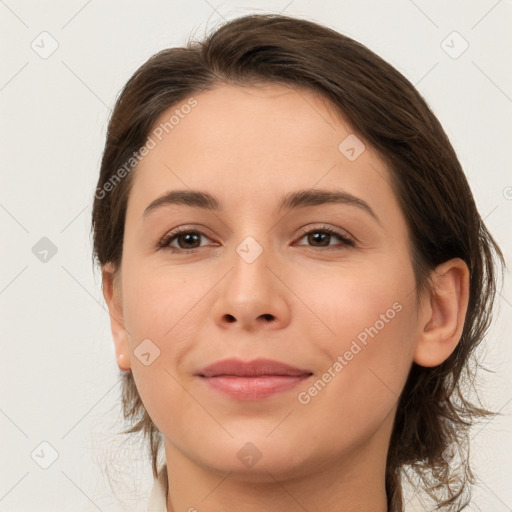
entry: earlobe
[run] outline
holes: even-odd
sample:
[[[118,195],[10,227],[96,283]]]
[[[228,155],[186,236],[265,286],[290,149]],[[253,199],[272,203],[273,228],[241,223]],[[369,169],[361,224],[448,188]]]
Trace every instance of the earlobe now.
[[[124,320],[121,297],[121,288],[119,280],[119,269],[116,273],[112,264],[107,262],[102,268],[102,286],[104,299],[108,306],[112,333],[116,357],[116,361],[120,370],[127,371],[131,369],[130,349],[124,324]]]
[[[419,332],[413,359],[418,365],[426,367],[434,367],[445,361],[455,349],[461,337],[465,321],[469,298],[469,270],[465,262],[459,258],[455,258],[438,266],[433,273],[432,280],[432,286],[428,293],[423,310],[420,315]]]

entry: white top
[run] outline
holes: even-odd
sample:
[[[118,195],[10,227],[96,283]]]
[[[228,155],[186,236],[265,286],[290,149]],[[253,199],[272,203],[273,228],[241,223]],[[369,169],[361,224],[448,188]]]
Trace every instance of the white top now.
[[[167,467],[164,465],[158,474],[158,477],[154,480],[154,484],[149,498],[148,507],[148,512],[167,512],[167,507],[166,503],[167,499],[168,484]]]

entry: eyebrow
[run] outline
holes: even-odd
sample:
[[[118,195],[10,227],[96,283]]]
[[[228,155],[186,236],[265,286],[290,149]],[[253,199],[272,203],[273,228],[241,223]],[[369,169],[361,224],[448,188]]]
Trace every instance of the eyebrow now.
[[[353,195],[341,190],[306,189],[292,192],[285,195],[280,201],[277,208],[278,211],[296,209],[327,204],[345,204],[359,208],[369,214],[382,226],[380,219],[369,205],[363,200]],[[144,217],[150,213],[166,205],[171,205],[175,204],[216,211],[222,210],[220,201],[209,193],[191,190],[175,190],[166,193],[153,201],[147,206],[143,214]]]

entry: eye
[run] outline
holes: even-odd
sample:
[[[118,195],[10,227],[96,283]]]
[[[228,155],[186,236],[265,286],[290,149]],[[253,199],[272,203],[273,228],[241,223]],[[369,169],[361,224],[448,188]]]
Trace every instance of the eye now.
[[[184,253],[192,252],[197,248],[201,247],[200,240],[201,237],[207,237],[201,231],[185,228],[177,228],[177,229],[167,234],[158,244],[159,248],[170,250],[172,252],[186,252]],[[170,245],[175,242],[179,243],[177,247],[172,245]]]
[[[351,247],[355,246],[355,242],[345,233],[339,231],[328,226],[322,226],[321,228],[317,228],[302,232],[299,240],[306,238],[313,248],[325,248],[329,247],[329,250],[342,249],[347,246]],[[172,252],[190,253],[201,247],[201,237],[209,238],[203,233],[197,230],[186,228],[178,228],[164,236],[158,244],[158,248],[168,250]],[[333,237],[338,238],[342,244],[330,244]],[[177,245],[171,245],[177,242]]]
[[[345,246],[355,247],[355,242],[345,233],[339,231],[328,226],[321,226],[323,227],[309,230],[302,233],[301,238],[302,239],[306,238],[308,242],[314,244],[310,247],[316,248],[329,247],[329,250],[336,249],[341,249]],[[338,238],[343,243],[339,244],[329,244],[333,237]]]

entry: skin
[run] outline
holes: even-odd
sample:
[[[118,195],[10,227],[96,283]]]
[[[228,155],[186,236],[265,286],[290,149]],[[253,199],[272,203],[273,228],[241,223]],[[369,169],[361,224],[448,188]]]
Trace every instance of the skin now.
[[[241,512],[322,510],[326,512],[355,511],[386,512],[385,463],[397,402],[413,361],[424,366],[437,366],[453,352],[462,332],[468,299],[469,275],[465,262],[455,258],[437,267],[430,292],[417,296],[405,219],[389,183],[389,170],[369,145],[355,161],[349,161],[337,148],[352,131],[316,93],[273,84],[250,86],[222,85],[194,96],[199,104],[145,157],[136,169],[127,207],[122,264],[117,274],[109,263],[103,269],[103,292],[110,312],[117,362],[122,371],[131,369],[146,410],[163,435],[169,478],[168,511],[216,512],[235,509]],[[194,372],[227,356],[248,360],[263,356],[309,370],[315,375],[295,388],[255,402],[239,401],[210,389]],[[381,221],[350,204],[325,204],[278,213],[276,203],[290,191],[309,189],[341,189],[367,202]],[[298,400],[349,348],[358,335],[378,321],[395,303],[402,307],[350,361],[305,405]],[[143,216],[146,206],[167,191],[192,189],[216,196],[223,207],[219,212],[183,205],[168,205]],[[165,235],[180,226],[201,231],[200,239],[173,239],[173,248],[196,247],[192,253],[173,253],[156,246]],[[249,235],[264,249],[254,262],[248,264],[235,249]],[[160,350],[159,357],[146,367],[133,352],[147,338]],[[250,441],[262,456],[251,468],[244,465],[236,455]],[[314,236],[324,224],[356,239],[356,246],[344,245],[336,235]],[[160,118],[167,120],[176,105]]]

